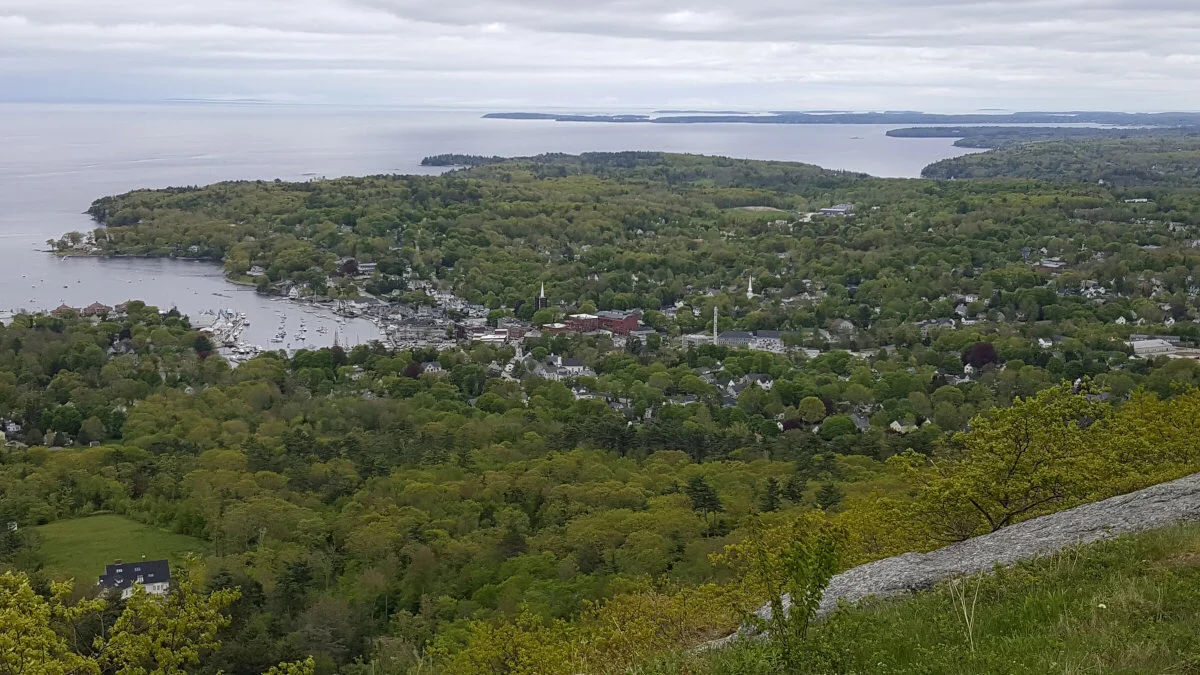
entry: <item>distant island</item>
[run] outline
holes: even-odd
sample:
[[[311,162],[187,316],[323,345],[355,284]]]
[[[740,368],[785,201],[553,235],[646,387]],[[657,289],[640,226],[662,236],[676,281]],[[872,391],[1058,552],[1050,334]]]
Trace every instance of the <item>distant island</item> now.
[[[421,166],[444,167],[472,167],[498,163],[506,161],[506,158],[495,156],[486,156],[462,154],[440,154],[426,157],[421,160]]]
[[[1200,127],[1200,112],[1131,113],[1100,111],[1034,112],[945,114],[910,111],[860,112],[799,112],[777,111],[764,114],[735,113],[731,114],[711,113],[698,114],[666,113],[655,116],[643,114],[573,114],[522,112],[496,112],[483,115],[486,119],[536,120],[566,122],[644,123],[667,124],[716,123],[778,124],[926,124],[949,125],[980,124],[1089,124],[1113,126]]]
[[[892,129],[886,132],[887,136],[899,138],[955,138],[957,147],[988,149],[1006,148],[1031,142],[1073,140],[1106,140],[1152,138],[1184,138],[1200,136],[1200,126],[1178,125],[1166,127],[1161,126],[1129,128],[1088,127],[964,126],[915,127]]]

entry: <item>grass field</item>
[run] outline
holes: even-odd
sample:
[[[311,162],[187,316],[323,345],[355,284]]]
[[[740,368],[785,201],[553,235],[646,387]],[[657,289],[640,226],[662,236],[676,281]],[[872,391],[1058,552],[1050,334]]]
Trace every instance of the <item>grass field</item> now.
[[[140,560],[143,555],[148,559],[166,559],[176,562],[186,552],[206,552],[206,541],[147,526],[124,517],[115,515],[99,515],[84,518],[54,522],[37,528],[44,541],[41,548],[47,570],[52,577],[62,579],[74,577],[79,585],[93,584],[106,565],[117,559],[128,561]]]
[[[770,645],[752,641],[702,654],[678,654],[637,671],[641,675],[774,675],[780,673],[964,674],[1005,673],[1200,673],[1200,524],[1189,524],[1084,547],[959,583],[966,603],[956,602],[951,583],[907,599],[872,602],[863,607],[846,609],[811,627],[804,655],[793,669],[784,668]]]

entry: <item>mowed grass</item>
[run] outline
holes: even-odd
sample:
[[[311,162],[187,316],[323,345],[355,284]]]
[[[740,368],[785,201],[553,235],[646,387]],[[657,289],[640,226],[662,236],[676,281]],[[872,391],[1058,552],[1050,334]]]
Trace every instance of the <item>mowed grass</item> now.
[[[800,666],[784,668],[771,646],[746,640],[730,648],[699,654],[677,654],[636,671],[639,675],[687,673],[691,675],[763,675],[781,673],[977,674],[992,673],[1200,673],[1200,524],[1188,524],[1076,549],[983,576],[945,583],[933,591],[902,599],[877,601],[855,608],[845,608],[811,628]],[[965,592],[966,610],[955,601],[952,582]]]
[[[118,515],[97,515],[89,517],[55,522],[37,528],[43,540],[41,550],[47,571],[52,578],[60,579],[75,578],[78,587],[94,584],[106,565],[117,559],[128,561],[140,560],[143,555],[148,559],[167,559],[175,564],[188,552],[205,553],[208,545],[202,540],[151,527]]]

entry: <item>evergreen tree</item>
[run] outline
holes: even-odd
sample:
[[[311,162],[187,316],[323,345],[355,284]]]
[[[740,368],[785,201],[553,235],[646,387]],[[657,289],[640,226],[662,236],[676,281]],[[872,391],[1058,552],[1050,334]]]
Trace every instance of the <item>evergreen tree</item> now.
[[[817,506],[826,511],[830,510],[839,504],[844,496],[844,492],[832,481],[828,481],[823,484],[816,495]]]
[[[773,476],[767,479],[765,492],[760,503],[760,510],[763,512],[773,512],[779,509],[780,505],[780,493],[778,481]]]
[[[793,474],[788,480],[785,485],[783,492],[784,497],[790,502],[794,504],[799,504],[803,499],[803,494],[807,487],[807,480],[799,474]]]
[[[694,510],[702,514],[707,521],[710,514],[715,514],[723,511],[723,505],[717,493],[707,482],[703,477],[698,476],[692,479],[685,490]]]

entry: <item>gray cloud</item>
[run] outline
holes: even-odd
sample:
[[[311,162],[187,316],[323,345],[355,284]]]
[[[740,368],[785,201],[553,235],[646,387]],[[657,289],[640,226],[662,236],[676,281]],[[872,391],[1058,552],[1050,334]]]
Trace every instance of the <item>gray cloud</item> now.
[[[740,0],[437,0],[65,0],[0,0],[0,93],[9,98],[236,96],[302,100],[426,104],[458,103],[627,107],[689,105],[752,108],[805,108],[816,107],[962,109],[985,106],[1059,108],[1179,109],[1200,107],[1192,84],[1200,74],[1200,12],[1191,0]]]

